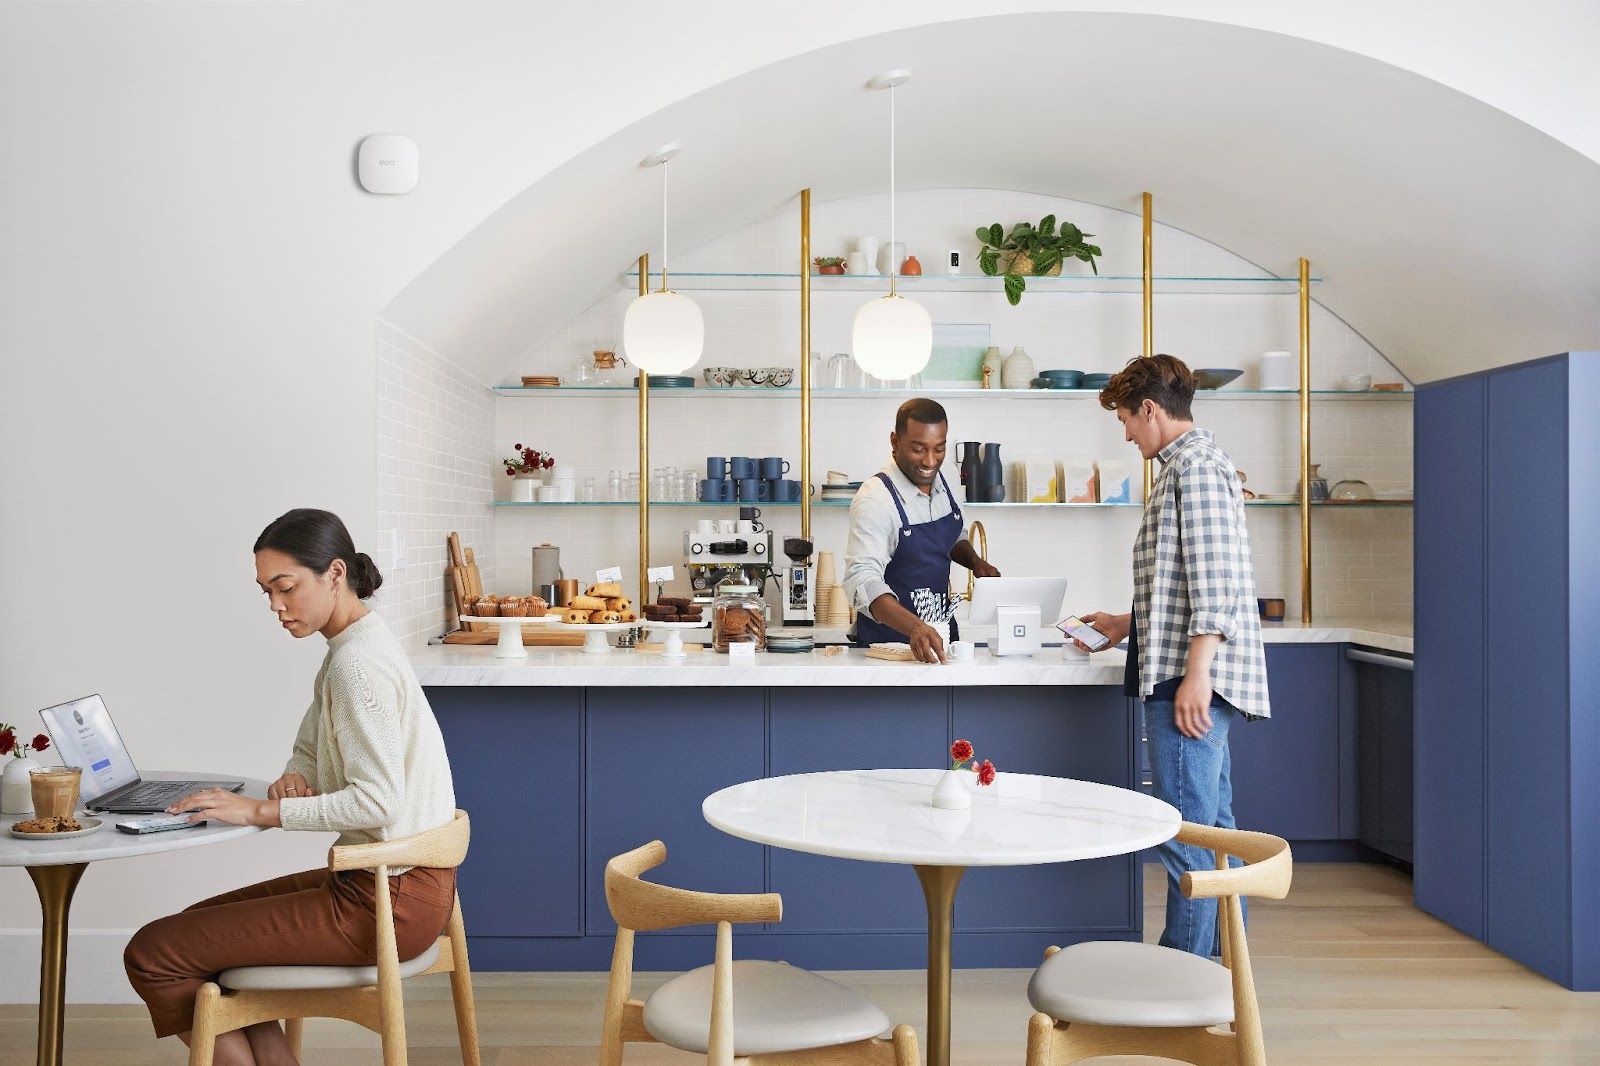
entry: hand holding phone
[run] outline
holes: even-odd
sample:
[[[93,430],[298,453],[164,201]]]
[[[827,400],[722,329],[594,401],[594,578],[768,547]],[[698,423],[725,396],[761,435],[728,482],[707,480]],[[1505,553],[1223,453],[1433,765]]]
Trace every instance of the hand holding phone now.
[[[1055,623],[1055,627],[1067,637],[1081,642],[1092,652],[1102,650],[1111,644],[1110,637],[1075,615],[1070,615]]]

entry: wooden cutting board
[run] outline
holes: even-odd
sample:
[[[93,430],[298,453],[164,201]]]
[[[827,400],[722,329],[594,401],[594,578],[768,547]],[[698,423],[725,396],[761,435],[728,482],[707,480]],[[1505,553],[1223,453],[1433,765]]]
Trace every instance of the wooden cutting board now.
[[[907,662],[917,662],[913,652],[909,645],[895,645],[883,647],[873,646],[867,648],[865,652],[866,657],[890,661]]]

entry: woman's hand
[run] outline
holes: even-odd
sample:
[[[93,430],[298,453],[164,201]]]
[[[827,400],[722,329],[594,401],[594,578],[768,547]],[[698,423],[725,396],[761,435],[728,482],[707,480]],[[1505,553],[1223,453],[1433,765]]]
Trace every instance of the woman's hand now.
[[[232,825],[247,826],[276,827],[280,825],[277,800],[262,801],[217,788],[211,788],[191,795],[168,808],[167,814],[190,813],[189,822],[198,822],[212,820]]]
[[[317,791],[307,783],[303,776],[297,773],[285,773],[269,787],[267,795],[272,800],[313,796],[317,795]]]
[[[1174,703],[1174,716],[1176,728],[1184,735],[1196,739],[1204,738],[1213,726],[1210,712],[1213,690],[1209,673],[1192,671],[1185,675],[1178,689]]]
[[[1107,650],[1116,646],[1127,638],[1131,625],[1131,614],[1116,615],[1104,612],[1095,612],[1080,616],[1082,621],[1108,637],[1110,641],[1101,650]],[[1089,652],[1093,650],[1074,637],[1073,644],[1082,651]]]

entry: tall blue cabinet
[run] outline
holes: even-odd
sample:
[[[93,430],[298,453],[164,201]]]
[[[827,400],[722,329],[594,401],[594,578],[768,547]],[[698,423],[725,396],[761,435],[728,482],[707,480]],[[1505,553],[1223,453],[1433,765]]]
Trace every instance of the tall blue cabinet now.
[[[1600,991],[1600,556],[1600,448],[1594,404],[1600,396],[1600,353],[1571,353],[1423,387],[1416,407],[1415,645],[1416,902],[1423,909],[1569,988]]]

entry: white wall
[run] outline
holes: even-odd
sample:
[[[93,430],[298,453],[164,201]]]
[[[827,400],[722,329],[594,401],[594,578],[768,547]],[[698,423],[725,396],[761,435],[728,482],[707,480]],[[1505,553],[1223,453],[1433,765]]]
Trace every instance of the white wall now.
[[[290,506],[321,505],[345,514],[361,547],[374,547],[374,317],[405,284],[496,207],[574,154],[653,109],[754,66],[860,34],[973,11],[955,0],[858,4],[829,0],[792,10],[744,3],[575,5],[350,1],[346,3],[6,3],[0,11],[0,390],[0,555],[11,561],[10,608],[0,626],[0,703],[8,720],[88,690],[104,693],[143,765],[276,774],[322,650],[315,639],[290,643],[271,622],[252,584],[248,546],[264,524]],[[1593,112],[1595,68],[1580,59],[1589,5],[1417,4],[1329,3],[1291,5],[1212,3],[1161,7],[1267,24],[1411,63],[1599,153],[1577,124]],[[74,928],[107,930],[102,949],[77,940],[68,992],[75,1001],[129,995],[116,976],[120,938],[143,921],[245,880],[319,863],[326,841],[273,834],[211,850],[90,869],[78,893]],[[349,168],[361,136],[403,130],[422,144],[422,186],[407,198],[369,198],[354,187]],[[0,937],[0,1002],[30,1001],[35,993],[32,946],[25,936]],[[25,933],[34,902],[25,878],[0,876],[0,909]],[[64,618],[90,604],[102,615],[98,645],[85,655]]]

